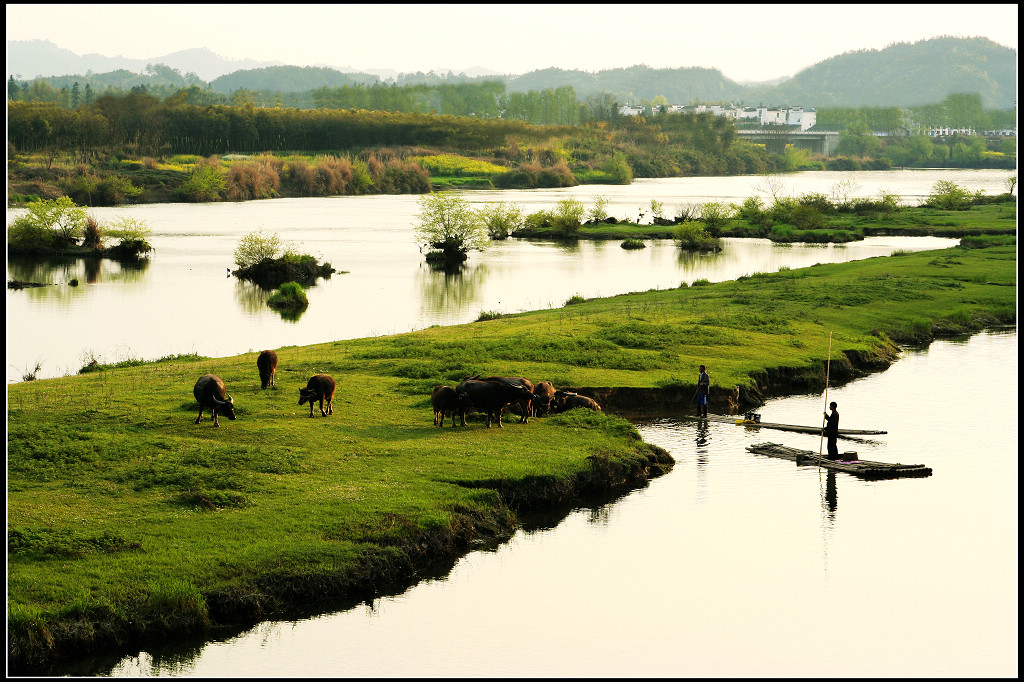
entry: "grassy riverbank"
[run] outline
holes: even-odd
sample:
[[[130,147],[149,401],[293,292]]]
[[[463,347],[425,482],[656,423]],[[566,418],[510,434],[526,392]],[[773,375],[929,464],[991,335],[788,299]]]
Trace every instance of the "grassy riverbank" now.
[[[840,379],[887,366],[896,353],[892,341],[929,341],[935,334],[973,332],[988,325],[1016,323],[1016,263],[1014,246],[912,253],[744,277],[740,281],[630,294],[406,334],[279,349],[276,389],[261,390],[253,353],[222,359],[179,359],[8,386],[8,586],[9,662],[50,660],[59,654],[182,635],[221,625],[250,622],[294,609],[315,611],[409,584],[436,562],[511,534],[520,510],[567,502],[587,493],[637,485],[672,466],[668,454],[642,442],[628,422],[617,416],[580,411],[488,429],[477,419],[464,428],[433,428],[429,388],[475,373],[523,376],[596,395],[612,414],[659,395],[664,405],[688,406],[698,363],[709,365],[717,410],[728,406],[738,385],[740,405],[773,393],[822,388],[829,331],[833,333],[831,372]],[[193,424],[198,410],[190,392],[195,379],[208,371],[222,376],[235,401],[238,420]],[[309,418],[297,395],[309,375],[330,372],[339,383],[332,416]]]
[[[821,215],[821,227],[809,229],[781,222],[773,225],[757,224],[740,217],[729,218],[715,233],[720,237],[765,238],[779,242],[844,243],[882,235],[960,237],[987,235],[1008,235],[1016,233],[1016,201],[1012,199],[995,203],[976,204],[968,210],[943,210],[924,206],[902,207],[890,213],[871,212]],[[664,225],[619,222],[612,223],[584,224],[572,238],[589,240],[661,239],[675,238],[678,224]],[[512,232],[513,237],[531,239],[565,239],[564,231],[552,226],[527,226]]]

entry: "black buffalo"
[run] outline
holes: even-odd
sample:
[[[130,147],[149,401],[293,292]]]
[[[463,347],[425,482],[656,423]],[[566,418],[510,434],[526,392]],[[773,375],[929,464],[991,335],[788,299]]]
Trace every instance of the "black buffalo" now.
[[[518,401],[521,415],[520,419],[520,423],[527,423],[530,415],[532,414],[532,405],[534,386],[530,381],[522,377],[504,377],[493,376],[480,379],[483,381],[490,381],[497,382],[509,385],[518,386],[526,388],[530,393],[529,397],[522,398]]]
[[[275,380],[276,368],[278,364],[278,357],[275,351],[271,350],[264,350],[258,356],[256,362],[261,381],[261,388],[265,389],[269,386],[274,386]]]
[[[333,397],[335,393],[336,385],[335,380],[327,374],[319,374],[310,377],[305,388],[300,388],[300,395],[299,406],[309,402],[310,406],[310,418],[313,418],[314,403],[319,400],[321,413],[325,417],[333,413]]]
[[[545,380],[537,383],[533,388],[534,397],[531,403],[532,411],[533,416],[546,415],[550,410],[555,393],[555,389],[550,381]]]
[[[218,415],[218,410],[232,421],[236,419],[232,397],[227,395],[224,381],[219,376],[208,374],[200,377],[194,385],[193,394],[199,405],[199,414],[194,423],[199,424],[202,420],[204,408],[210,408],[214,426],[219,428]]]
[[[455,415],[458,410],[459,404],[459,398],[455,389],[445,385],[439,385],[434,387],[431,393],[431,401],[434,412],[434,425],[443,427],[443,423],[446,413],[451,415],[452,427],[456,426]]]
[[[598,403],[591,398],[571,392],[561,391],[556,391],[553,398],[554,410],[558,414],[574,408],[584,408],[596,411],[603,411]]]
[[[532,393],[522,385],[492,381],[482,381],[474,379],[466,379],[459,383],[455,391],[460,398],[459,413],[462,425],[466,426],[465,415],[469,403],[478,410],[487,412],[487,427],[490,428],[493,416],[496,415],[498,427],[502,429],[501,416],[502,409],[514,402],[527,401],[532,397]]]

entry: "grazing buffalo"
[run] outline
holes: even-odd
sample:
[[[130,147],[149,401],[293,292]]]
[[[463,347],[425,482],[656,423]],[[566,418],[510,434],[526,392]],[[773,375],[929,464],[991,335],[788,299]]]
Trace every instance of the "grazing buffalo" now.
[[[334,379],[326,374],[320,374],[310,377],[305,388],[300,388],[300,395],[299,406],[303,405],[308,401],[310,405],[310,418],[314,417],[313,413],[314,403],[319,400],[321,413],[325,417],[333,413],[333,398],[336,386]],[[326,410],[323,406],[326,400]]]
[[[274,386],[275,380],[276,369],[278,362],[278,357],[275,351],[271,350],[264,350],[258,355],[256,363],[258,368],[261,382],[261,388],[265,389],[269,386]]]
[[[202,420],[204,408],[210,408],[214,426],[219,428],[218,410],[232,421],[236,418],[232,397],[227,395],[224,381],[216,375],[207,374],[200,377],[195,384],[193,391],[194,396],[199,404],[199,414],[194,423],[199,424]]]
[[[551,382],[545,380],[536,384],[533,389],[534,397],[531,404],[532,406],[533,416],[546,415],[550,410],[553,398],[555,394],[555,390]]]
[[[576,408],[585,408],[597,411],[603,410],[596,401],[588,397],[571,392],[561,391],[556,391],[554,397],[555,413],[561,413]]]
[[[431,391],[431,401],[434,412],[434,425],[443,427],[443,423],[446,413],[451,416],[452,427],[456,427],[455,415],[459,406],[459,398],[455,389],[445,385],[438,385]]]
[[[493,376],[480,379],[483,381],[497,382],[502,384],[526,388],[530,392],[528,396],[518,401],[521,415],[520,419],[520,423],[527,423],[532,409],[531,403],[533,396],[534,385],[530,381],[522,377],[501,377]]]
[[[487,427],[490,428],[493,415],[497,415],[497,423],[499,428],[503,428],[501,421],[501,412],[503,408],[512,403],[530,399],[532,394],[525,386],[495,381],[483,381],[471,379],[466,379],[459,383],[455,390],[461,400],[458,409],[461,420],[461,425],[466,426],[465,415],[466,411],[470,404],[478,410],[487,412]]]

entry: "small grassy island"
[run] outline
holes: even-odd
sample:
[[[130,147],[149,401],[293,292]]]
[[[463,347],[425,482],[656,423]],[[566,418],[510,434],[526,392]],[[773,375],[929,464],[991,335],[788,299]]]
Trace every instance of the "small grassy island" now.
[[[85,207],[76,205],[68,196],[51,200],[37,199],[26,204],[26,213],[16,218],[7,229],[7,252],[9,257],[22,257],[57,256],[79,258],[105,258],[122,261],[136,261],[146,258],[153,248],[148,240],[152,232],[145,221],[124,217],[115,218],[109,225],[102,225],[88,213]]]
[[[240,279],[250,281],[267,290],[279,289],[289,282],[300,286],[313,286],[318,278],[328,278],[337,271],[328,263],[320,264],[314,256],[307,254],[299,254],[292,245],[283,244],[278,234],[272,233],[268,234],[259,229],[242,236],[234,252],[235,264],[239,267],[231,273]],[[297,296],[294,288],[289,288],[289,293],[278,299],[279,307],[296,308],[296,301],[305,301],[305,295]]]
[[[523,509],[568,507],[590,494],[629,490],[670,469],[673,459],[645,441],[622,415],[650,406],[683,410],[693,392],[698,363],[715,368],[711,403],[720,411],[760,404],[767,396],[821,389],[831,331],[831,380],[840,382],[887,367],[898,354],[897,342],[919,342],[1016,322],[1016,248],[1003,245],[919,252],[749,276],[733,281],[583,300],[555,309],[489,317],[481,321],[390,336],[281,348],[275,387],[262,391],[254,353],[224,358],[184,357],[8,386],[8,660],[13,670],[43,671],[56,658],[249,624],[285,614],[298,616],[346,606],[414,584],[427,568],[511,535]],[[463,427],[433,427],[429,391],[476,373],[544,379],[598,399],[606,411],[579,410],[488,429],[479,415]],[[207,372],[221,376],[234,400],[236,420],[195,424],[194,382]],[[332,416],[311,418],[295,398],[309,376],[327,372],[338,382]]]

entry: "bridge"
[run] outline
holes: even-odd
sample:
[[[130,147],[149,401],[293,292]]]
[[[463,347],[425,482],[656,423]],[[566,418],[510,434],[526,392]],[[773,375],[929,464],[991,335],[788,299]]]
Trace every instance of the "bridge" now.
[[[829,156],[834,152],[839,140],[839,131],[810,131],[792,130],[779,127],[764,127],[755,129],[741,129],[736,132],[739,139],[744,139],[757,144],[764,144],[771,153],[781,153],[787,145],[791,144],[798,149],[808,149],[813,153]]]

